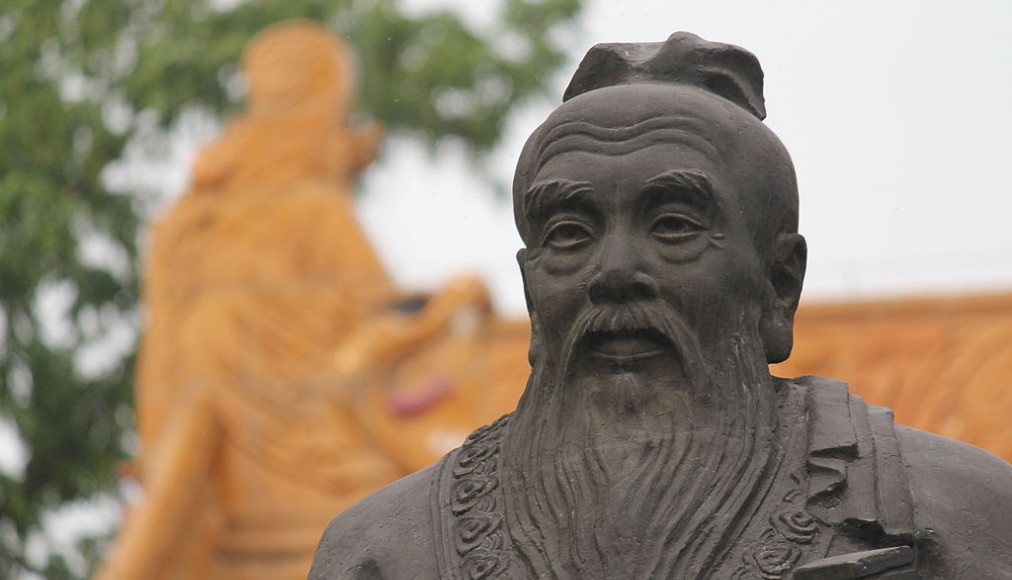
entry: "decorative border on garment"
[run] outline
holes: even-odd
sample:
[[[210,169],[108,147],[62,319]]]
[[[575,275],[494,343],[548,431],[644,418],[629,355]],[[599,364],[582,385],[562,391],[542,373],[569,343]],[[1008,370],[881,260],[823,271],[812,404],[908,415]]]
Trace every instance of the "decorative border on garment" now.
[[[731,577],[732,580],[751,580],[759,578],[763,580],[780,580],[788,577],[800,560],[805,550],[811,550],[817,546],[822,527],[816,518],[810,514],[798,500],[804,498],[801,489],[804,478],[804,469],[799,469],[790,475],[795,484],[782,500],[783,505],[771,514],[769,520],[770,524],[762,533],[759,538],[751,543],[742,555],[743,565],[739,566]]]
[[[462,578],[469,580],[505,579],[510,560],[511,545],[501,509],[503,502],[497,471],[502,428],[508,423],[509,414],[473,432],[454,456],[449,481],[449,507],[451,511],[452,531],[455,552],[459,559],[455,567]]]

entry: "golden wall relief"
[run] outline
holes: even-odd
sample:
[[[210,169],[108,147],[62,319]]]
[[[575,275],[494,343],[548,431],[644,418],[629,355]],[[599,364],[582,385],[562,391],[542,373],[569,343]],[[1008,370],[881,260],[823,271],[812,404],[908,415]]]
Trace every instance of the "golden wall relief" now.
[[[854,391],[873,404],[891,407],[899,423],[955,438],[987,449],[1012,461],[1012,331],[1012,295],[994,295],[829,304],[802,306],[797,316],[795,348],[789,360],[773,367],[774,373],[783,376],[810,374],[845,379]]]

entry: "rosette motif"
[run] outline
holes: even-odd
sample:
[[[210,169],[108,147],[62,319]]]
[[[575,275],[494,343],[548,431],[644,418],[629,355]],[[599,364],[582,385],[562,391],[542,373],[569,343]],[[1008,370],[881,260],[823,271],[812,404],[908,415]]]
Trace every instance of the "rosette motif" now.
[[[770,517],[770,521],[777,532],[784,538],[789,541],[801,544],[811,544],[819,529],[817,521],[809,514],[803,510],[793,509],[785,509]]]
[[[460,514],[465,512],[472,508],[482,497],[497,487],[498,481],[496,477],[491,475],[484,475],[472,474],[468,477],[460,479],[454,483],[451,492],[452,502],[452,510],[454,514]]]
[[[764,580],[778,580],[784,577],[797,562],[801,554],[801,550],[795,545],[785,542],[778,542],[761,546],[753,553],[752,557]]]
[[[480,545],[490,534],[498,530],[502,520],[498,514],[479,513],[472,515],[464,516],[457,519],[454,526],[456,539],[456,548],[459,554],[464,554]]]
[[[502,560],[491,554],[474,553],[467,556],[462,560],[461,567],[464,577],[473,580],[481,580],[493,578],[505,567]]]

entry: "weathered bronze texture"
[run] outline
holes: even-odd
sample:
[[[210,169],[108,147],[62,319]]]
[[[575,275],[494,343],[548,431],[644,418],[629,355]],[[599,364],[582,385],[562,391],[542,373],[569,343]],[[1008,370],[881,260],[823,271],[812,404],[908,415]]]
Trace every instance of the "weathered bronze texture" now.
[[[806,243],[798,231],[797,190],[792,162],[783,145],[763,123],[762,72],[754,56],[742,49],[678,32],[663,43],[598,45],[588,53],[565,94],[565,100],[531,136],[520,155],[513,188],[515,219],[526,247],[518,252],[532,323],[531,380],[515,412],[476,432],[434,466],[396,482],[348,509],[330,525],[316,554],[311,580],[453,578],[663,579],[1012,578],[1012,465],[977,448],[894,424],[889,409],[867,405],[841,382],[817,377],[774,378],[766,366],[788,358],[806,263]]]

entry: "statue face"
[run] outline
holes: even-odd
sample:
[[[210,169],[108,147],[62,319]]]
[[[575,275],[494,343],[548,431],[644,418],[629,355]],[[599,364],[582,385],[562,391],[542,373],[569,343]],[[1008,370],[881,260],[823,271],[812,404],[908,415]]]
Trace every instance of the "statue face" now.
[[[650,120],[653,128],[619,140],[594,135],[593,131],[552,128],[556,143],[566,143],[547,156],[543,154],[524,199],[528,249],[522,263],[531,308],[548,357],[564,357],[567,340],[572,344],[572,358],[592,377],[638,372],[657,372],[671,377],[673,360],[685,375],[687,341],[703,357],[719,353],[718,343],[732,333],[751,333],[758,340],[764,309],[774,301],[764,258],[758,253],[748,216],[752,208],[742,195],[754,188],[751,172],[735,161],[749,150],[713,121],[713,102],[688,103],[676,112]],[[669,317],[689,336],[666,336],[665,327],[636,319],[643,306],[648,318]],[[589,330],[578,323],[594,311],[606,312]],[[620,314],[631,307],[633,315]]]

